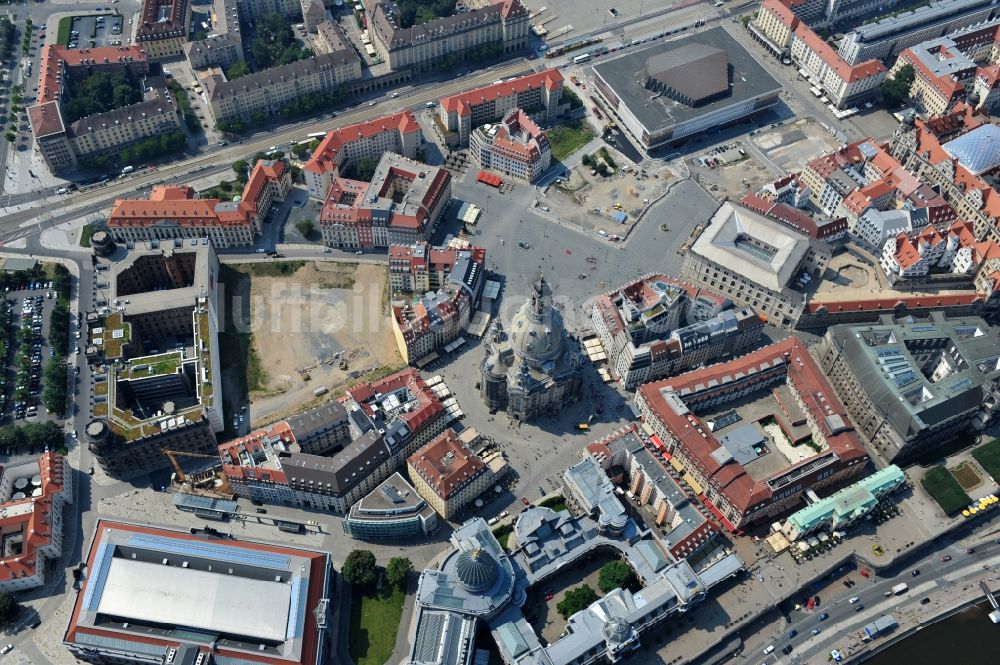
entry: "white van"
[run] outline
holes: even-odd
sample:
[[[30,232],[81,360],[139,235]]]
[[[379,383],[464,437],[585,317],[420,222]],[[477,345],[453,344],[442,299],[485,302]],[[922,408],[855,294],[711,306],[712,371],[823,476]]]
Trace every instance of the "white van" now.
[[[775,645],[769,645],[768,647],[764,649],[763,653],[765,654],[763,655],[768,655],[775,651]]]

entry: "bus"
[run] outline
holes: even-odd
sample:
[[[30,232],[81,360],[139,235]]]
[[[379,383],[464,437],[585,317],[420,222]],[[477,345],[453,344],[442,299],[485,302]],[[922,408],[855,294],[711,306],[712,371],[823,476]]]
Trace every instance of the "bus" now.
[[[591,55],[589,53],[587,54],[580,55],[573,58],[573,64],[579,64],[587,62],[591,59]]]
[[[315,139],[322,139],[326,136],[326,132],[313,132],[315,133],[311,133],[307,134],[307,136],[310,140]]]

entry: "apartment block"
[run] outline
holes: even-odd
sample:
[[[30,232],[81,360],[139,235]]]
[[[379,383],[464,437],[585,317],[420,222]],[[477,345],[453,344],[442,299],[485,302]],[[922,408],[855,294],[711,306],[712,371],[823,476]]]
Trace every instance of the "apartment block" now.
[[[407,459],[407,470],[415,488],[422,498],[446,520],[454,517],[482,494],[495,486],[497,477],[493,469],[476,455],[458,436],[453,430],[447,429]]]
[[[35,460],[0,466],[0,539],[4,545],[0,556],[0,592],[13,593],[43,586],[46,578],[46,571],[54,569],[61,557],[63,545],[63,506],[73,502],[72,478],[74,472],[63,456],[53,452],[45,452]]]
[[[391,0],[377,0],[367,5],[367,22],[373,45],[380,59],[393,70],[409,68],[415,71],[423,71],[433,68],[444,58],[464,59],[470,50],[488,46],[498,46],[501,54],[512,54],[528,47],[529,41],[529,10],[518,0],[492,0],[465,7],[465,11],[404,28],[400,16],[400,8]]]
[[[834,486],[863,474],[869,458],[844,405],[805,345],[797,337],[790,337],[740,357],[639,387],[635,403],[645,422],[670,455],[670,465],[732,532],[769,522],[799,506],[805,492]]]
[[[226,475],[236,495],[251,499],[345,513],[405,464],[408,457],[443,431],[448,421],[444,406],[415,370],[405,370],[381,380],[352,388],[339,403],[330,403],[218,447]]]
[[[700,364],[713,362],[728,354],[737,354],[756,343],[764,322],[750,307],[734,311],[732,302],[719,295],[665,275],[655,274],[645,276],[611,293],[597,297],[591,311],[591,320],[606,355],[614,378],[620,381],[624,390],[632,390],[640,384],[679,372]]]
[[[819,87],[837,108],[845,109],[878,97],[879,87],[887,72],[885,65],[878,60],[870,59],[849,63],[810,27],[810,23],[796,15],[795,7],[801,4],[788,0],[764,0],[756,18],[748,27],[750,34],[778,57],[788,57],[815,86]]]
[[[86,355],[98,358],[110,368],[96,379],[102,391],[95,390],[95,417],[84,430],[90,450],[104,470],[113,477],[128,477],[170,465],[162,450],[208,453],[215,451],[215,432],[223,431],[220,355],[218,348],[217,288],[219,263],[211,244],[184,246],[179,242],[163,242],[159,249],[135,249],[126,260],[116,263],[108,273],[110,304],[116,308],[105,307],[98,325],[91,325]]]
[[[36,103],[26,110],[37,148],[51,170],[57,173],[73,168],[82,159],[116,153],[141,140],[180,129],[180,117],[163,79],[152,70],[146,51],[138,46],[124,48],[110,47],[71,49],[56,45],[45,45],[41,50],[38,97]],[[144,81],[143,100],[131,105],[68,122],[61,107],[68,98],[69,82],[101,72],[124,72],[135,82]]]
[[[333,181],[320,214],[319,224],[324,245],[341,248],[363,248],[386,247],[395,244],[411,244],[432,237],[445,210],[451,204],[451,173],[442,167],[430,166],[391,152],[384,152],[369,183],[340,177]]]
[[[339,51],[317,55],[285,65],[280,65],[228,81],[220,74],[215,74],[204,79],[203,84],[213,117],[217,123],[236,119],[249,120],[252,114],[256,112],[272,115],[277,113],[289,102],[306,95],[331,92],[336,90],[346,83],[360,79],[362,75],[360,58],[353,49],[346,48]]]
[[[155,186],[148,199],[117,199],[107,220],[107,228],[115,240],[119,242],[183,239],[209,239],[218,248],[253,245],[255,236],[261,232],[263,221],[269,214],[273,204],[284,199],[291,186],[291,175],[283,161],[261,160],[255,164],[245,187],[240,201],[223,201],[216,199],[198,199],[190,186]]]
[[[928,276],[932,271],[938,274],[966,275],[971,273],[988,258],[994,258],[1000,254],[1000,249],[992,242],[977,243],[972,230],[972,224],[968,222],[956,222],[946,230],[939,231],[931,224],[919,231],[908,234],[902,233],[886,241],[879,263],[892,284],[896,281]]]
[[[409,246],[390,245],[390,285],[395,293],[402,291],[422,294],[416,301],[396,300],[391,304],[393,332],[401,355],[406,363],[416,363],[437,349],[457,339],[467,328],[481,298],[486,280],[485,267],[485,250],[475,247],[465,250],[449,248],[429,248],[425,242]]]
[[[968,87],[974,82],[978,67],[974,61],[959,50],[954,42],[946,36],[910,47],[901,52],[889,74],[894,77],[900,69],[908,65],[914,69],[915,75],[914,81],[910,89],[910,98],[916,108],[927,115],[933,116],[945,113],[959,98],[964,98]]]
[[[392,152],[414,160],[416,151],[424,142],[421,128],[411,110],[344,127],[329,131],[302,169],[310,197],[325,202],[335,179],[339,178],[353,165],[363,159],[379,160],[384,153]]]
[[[182,55],[191,22],[191,3],[187,0],[142,0],[134,37],[135,44],[143,49],[150,59],[159,60]]]
[[[551,124],[558,117],[559,107],[562,102],[563,77],[559,69],[549,69],[532,74],[442,98],[439,104],[439,118],[446,131],[456,133],[458,146],[469,146],[473,130],[486,124],[499,121],[511,111],[521,109],[541,125]]]
[[[898,319],[885,314],[876,324],[832,326],[815,350],[822,369],[840,395],[858,430],[874,453],[887,463],[903,463],[953,440],[965,431],[980,431],[992,422],[1000,402],[1000,342],[983,319],[976,317],[949,318],[937,311],[924,320]]]
[[[480,127],[472,134],[470,142],[470,152],[474,160],[481,168],[493,171],[505,177],[529,184],[533,183],[547,171],[551,163],[551,151],[548,138],[545,134],[523,110],[515,109],[507,113],[499,123]]]

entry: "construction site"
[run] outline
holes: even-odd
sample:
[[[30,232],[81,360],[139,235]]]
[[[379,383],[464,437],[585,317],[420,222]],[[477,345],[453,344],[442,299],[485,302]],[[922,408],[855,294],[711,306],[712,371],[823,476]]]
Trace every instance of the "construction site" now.
[[[250,332],[252,357],[245,360],[247,377],[233,376],[231,370],[224,371],[224,392],[233,395],[240,384],[246,385],[247,393],[232,401],[236,410],[243,399],[249,402],[248,414],[251,428],[257,428],[304,410],[327,393],[338,394],[350,383],[384,367],[398,367],[402,365],[392,333],[387,306],[387,273],[384,265],[317,262],[292,262],[285,271],[255,269],[252,263],[231,266],[240,274],[231,300],[235,327]]]

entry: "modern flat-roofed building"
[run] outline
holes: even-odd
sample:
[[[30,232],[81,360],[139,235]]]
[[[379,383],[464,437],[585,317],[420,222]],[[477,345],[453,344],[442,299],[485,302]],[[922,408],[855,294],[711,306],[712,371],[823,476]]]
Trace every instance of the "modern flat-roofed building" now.
[[[191,23],[191,3],[187,0],[142,0],[134,37],[135,43],[146,51],[150,58],[161,59],[182,55],[183,46],[187,40],[189,27]]]
[[[411,111],[404,111],[393,115],[379,117],[373,120],[343,127],[329,131],[303,167],[303,173],[310,197],[323,201],[327,200],[333,183],[360,160],[366,159],[379,160],[384,153],[391,152],[413,160],[416,156],[416,151],[423,143],[422,129]]]
[[[1000,342],[985,321],[979,317],[949,318],[933,312],[927,320],[904,319],[894,320],[887,314],[876,324],[832,326],[816,349],[816,355],[872,451],[887,462],[902,463],[950,441],[968,430],[980,431],[992,422],[1000,402]]]
[[[548,137],[522,109],[515,109],[508,112],[498,123],[484,125],[473,132],[470,142],[470,150],[475,161],[483,168],[528,184],[533,183],[547,171],[551,163],[551,151]]]
[[[72,470],[63,456],[53,452],[45,452],[35,460],[0,467],[0,575],[0,592],[10,593],[34,588],[44,585],[46,572],[54,566],[62,554],[63,540],[63,506],[73,502]]]
[[[794,336],[742,356],[643,386],[636,392],[636,404],[645,422],[670,455],[670,464],[713,513],[732,531],[770,522],[798,505],[804,492],[833,486],[863,473],[869,458],[843,404],[804,344]]]
[[[439,104],[439,117],[446,130],[455,134],[457,146],[468,146],[473,131],[483,125],[501,120],[509,112],[516,109],[528,109],[528,115],[541,125],[552,123],[558,115],[562,97],[564,79],[559,69],[548,69],[542,71],[442,98]]]
[[[451,173],[443,167],[427,165],[392,152],[385,152],[381,156],[370,183],[342,178],[334,179],[320,213],[319,225],[323,241],[327,246],[341,248],[371,248],[425,241],[433,236],[445,210],[451,201]]]
[[[103,469],[113,477],[126,477],[170,465],[162,449],[213,454],[216,448],[215,433],[224,430],[217,311],[218,260],[210,243],[178,247],[171,241],[154,250],[137,249],[107,271],[110,292],[100,294],[115,308],[89,329],[88,354],[107,362],[109,370],[95,385],[95,418],[85,430],[89,448]]]
[[[476,455],[450,428],[446,430],[409,457],[407,463],[408,472],[418,493],[445,519],[450,519],[462,510],[480,495],[493,487],[497,477],[493,469]]]
[[[832,253],[825,242],[814,240],[808,236],[738,204],[724,202],[689,249],[682,265],[681,277],[691,283],[702,286],[727,297],[739,305],[752,307],[767,316],[772,325],[793,328],[803,310],[806,301],[805,294],[795,288],[807,274],[810,279],[821,279]]]
[[[776,104],[782,87],[723,27],[716,27],[680,39],[663,42],[602,60],[593,67],[596,88],[623,126],[643,149],[652,150],[737,121]]]
[[[199,199],[191,186],[159,185],[153,188],[148,199],[122,199],[116,200],[107,221],[107,227],[113,238],[119,242],[208,238],[218,248],[252,245],[270,211],[273,204],[283,200],[292,185],[290,171],[282,161],[262,160],[255,164],[239,201],[224,201],[217,199]]]
[[[437,529],[437,512],[397,471],[374,490],[352,506],[349,513],[341,522],[345,533],[355,539],[375,541],[399,541],[429,535]]]
[[[181,664],[219,662],[270,665],[324,665],[329,657],[332,613],[333,570],[329,553],[245,540],[234,541],[198,530],[192,532],[103,520],[97,522],[86,564],[89,572],[75,601],[62,644],[79,660],[100,665],[147,665],[151,662]]]

